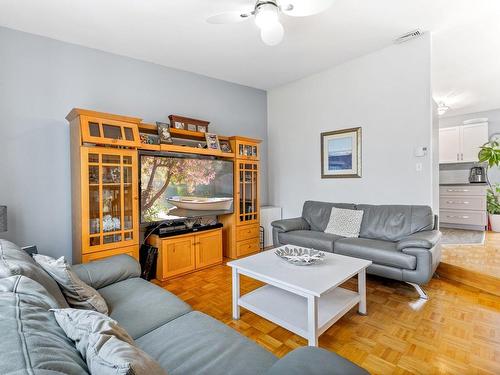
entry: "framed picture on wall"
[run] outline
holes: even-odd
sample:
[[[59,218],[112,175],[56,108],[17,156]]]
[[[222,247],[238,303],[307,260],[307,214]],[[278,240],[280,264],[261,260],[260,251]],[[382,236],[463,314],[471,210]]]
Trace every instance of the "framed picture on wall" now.
[[[321,133],[321,178],[357,178],[361,177],[361,127],[351,128]]]

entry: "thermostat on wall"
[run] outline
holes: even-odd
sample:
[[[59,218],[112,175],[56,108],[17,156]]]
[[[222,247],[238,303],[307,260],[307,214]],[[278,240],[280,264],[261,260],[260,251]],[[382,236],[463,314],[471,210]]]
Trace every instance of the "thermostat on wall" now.
[[[422,157],[426,156],[427,152],[427,147],[423,146],[420,146],[415,148],[415,156],[418,157]]]

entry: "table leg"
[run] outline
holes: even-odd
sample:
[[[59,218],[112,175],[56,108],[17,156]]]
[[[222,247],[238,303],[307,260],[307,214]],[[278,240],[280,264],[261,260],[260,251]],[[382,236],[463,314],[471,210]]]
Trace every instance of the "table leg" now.
[[[360,298],[359,306],[358,309],[358,313],[362,315],[367,315],[366,291],[366,269],[364,269],[358,273],[358,291]]]
[[[232,315],[234,320],[238,320],[240,317],[240,308],[238,303],[240,295],[240,276],[237,269],[236,268],[232,268]]]
[[[308,316],[307,314],[308,322],[308,345],[318,347],[318,298],[314,296],[309,296],[307,301],[308,305]]]

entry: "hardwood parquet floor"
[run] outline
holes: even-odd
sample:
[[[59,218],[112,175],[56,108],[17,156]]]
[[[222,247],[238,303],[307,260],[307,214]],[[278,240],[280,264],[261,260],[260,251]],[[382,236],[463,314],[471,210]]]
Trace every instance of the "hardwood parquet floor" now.
[[[402,283],[367,275],[367,290],[368,316],[358,315],[355,307],[319,338],[320,347],[336,352],[363,367],[373,374],[500,374],[500,297],[486,293],[442,279],[433,279],[425,288],[431,298],[427,301],[418,299],[415,291],[409,286]],[[224,264],[171,280],[164,287],[183,299],[195,309],[203,312],[228,325],[272,352],[281,357],[295,348],[307,345],[306,340],[242,308],[241,319],[234,322],[231,317],[231,269]],[[242,276],[241,285],[242,295],[263,284]],[[344,286],[356,290],[356,280],[350,280]]]
[[[481,273],[491,276],[500,278],[500,233],[490,232],[486,232],[485,241],[484,245],[443,245],[441,262],[444,263]]]

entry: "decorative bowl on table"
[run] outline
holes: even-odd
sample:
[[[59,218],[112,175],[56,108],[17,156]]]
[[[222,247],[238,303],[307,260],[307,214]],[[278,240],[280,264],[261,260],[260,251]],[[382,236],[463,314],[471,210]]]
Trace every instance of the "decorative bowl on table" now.
[[[291,247],[285,246],[275,250],[275,254],[279,257],[291,264],[301,266],[305,266],[314,264],[320,261],[323,261],[325,256],[324,252],[312,249],[296,247]]]

